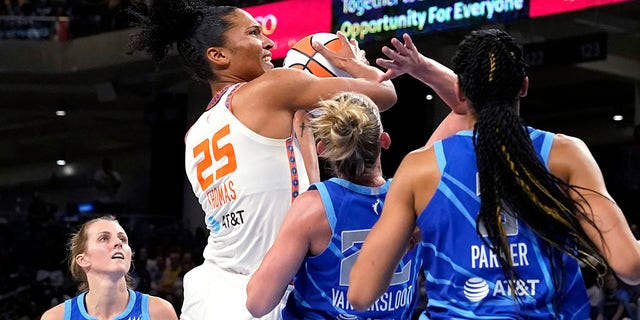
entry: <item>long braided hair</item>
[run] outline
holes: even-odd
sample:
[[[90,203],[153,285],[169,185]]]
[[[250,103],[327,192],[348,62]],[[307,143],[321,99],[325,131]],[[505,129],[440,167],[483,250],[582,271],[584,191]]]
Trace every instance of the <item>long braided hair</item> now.
[[[224,46],[226,41],[225,32],[233,26],[229,16],[239,8],[232,6],[214,6],[203,0],[150,0],[150,5],[146,5],[144,1],[134,2],[132,8],[127,11],[134,17],[134,26],[139,27],[131,36],[129,46],[130,52],[141,51],[150,54],[154,61],[159,63],[164,61],[168,55],[169,51],[175,44],[184,64],[194,79],[203,82],[210,80],[216,80],[216,76],[212,71],[206,59],[206,51],[209,47]]]
[[[477,231],[485,243],[492,249],[499,260],[506,279],[517,280],[518,276],[514,268],[502,214],[513,216],[528,226],[542,241],[542,250],[551,263],[551,272],[556,290],[560,290],[564,282],[562,253],[569,255],[597,271],[602,276],[609,267],[605,258],[581,227],[580,221],[585,221],[597,229],[592,219],[591,208],[585,207],[570,197],[569,192],[575,192],[582,197],[580,191],[585,189],[570,185],[550,173],[535,152],[527,127],[516,109],[520,93],[526,74],[526,65],[521,48],[509,34],[498,29],[472,31],[461,43],[453,59],[454,71],[458,75],[459,87],[471,103],[477,119],[474,129],[474,145],[478,170],[481,203],[477,221]],[[562,296],[553,300],[556,308],[560,308]],[[481,230],[485,232],[486,238],[481,235]]]

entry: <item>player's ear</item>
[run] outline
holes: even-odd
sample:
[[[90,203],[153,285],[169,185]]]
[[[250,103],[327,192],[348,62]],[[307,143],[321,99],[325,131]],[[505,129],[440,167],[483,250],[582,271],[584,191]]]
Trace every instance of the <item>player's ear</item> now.
[[[75,258],[76,264],[77,264],[81,267],[85,267],[89,266],[89,262],[85,255],[83,254],[77,254]]]
[[[386,132],[382,132],[380,138],[380,145],[383,149],[387,149],[390,147],[391,141],[390,135]]]
[[[528,92],[529,80],[528,76],[524,77],[523,81],[519,94],[520,97],[526,97],[526,96]]]
[[[456,94],[459,101],[464,102],[466,101],[466,97],[461,89],[459,85],[459,81],[456,81],[454,85],[454,90]]]
[[[206,51],[206,56],[208,61],[216,67],[221,69],[225,67],[229,64],[229,59],[224,50],[222,47],[209,47]]]
[[[322,154],[324,152],[325,148],[325,144],[321,141],[320,140],[317,144],[316,149],[318,154]]]

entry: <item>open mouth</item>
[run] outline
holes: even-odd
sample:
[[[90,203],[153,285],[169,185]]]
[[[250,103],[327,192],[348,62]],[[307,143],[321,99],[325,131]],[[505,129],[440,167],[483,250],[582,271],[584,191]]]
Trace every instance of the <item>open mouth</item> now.
[[[265,56],[263,59],[263,61],[267,63],[271,63],[272,58],[270,57],[272,56]]]
[[[125,259],[124,254],[120,253],[117,253],[113,255],[112,258],[113,259],[120,259],[124,260]]]

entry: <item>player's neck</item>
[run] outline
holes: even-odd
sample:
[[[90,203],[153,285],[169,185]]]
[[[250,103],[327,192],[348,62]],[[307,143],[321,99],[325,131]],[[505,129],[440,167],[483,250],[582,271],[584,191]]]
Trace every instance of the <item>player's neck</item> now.
[[[366,170],[363,174],[356,177],[348,177],[340,175],[338,176],[353,183],[365,186],[372,187],[378,187],[383,185],[387,181],[382,174],[382,171],[379,164],[377,164],[376,167]]]
[[[87,313],[92,316],[100,320],[105,319],[112,319],[117,315],[123,312],[128,304],[129,300],[129,292],[125,287],[123,291],[121,288],[115,289],[105,290],[106,288],[99,288],[90,289],[85,296],[84,302]]]

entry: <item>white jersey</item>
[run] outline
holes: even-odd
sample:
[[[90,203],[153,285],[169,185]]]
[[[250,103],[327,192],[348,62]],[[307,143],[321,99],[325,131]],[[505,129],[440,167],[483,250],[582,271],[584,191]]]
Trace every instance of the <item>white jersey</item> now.
[[[194,124],[186,135],[185,168],[194,192],[205,214],[205,222],[209,232],[208,242],[203,255],[206,260],[212,262],[223,270],[246,275],[252,274],[258,267],[263,257],[274,241],[284,217],[294,198],[310,186],[297,140],[293,138],[283,139],[272,139],[257,134],[241,123],[230,111],[233,92],[243,84],[236,84],[227,87],[215,95],[207,109]]]

